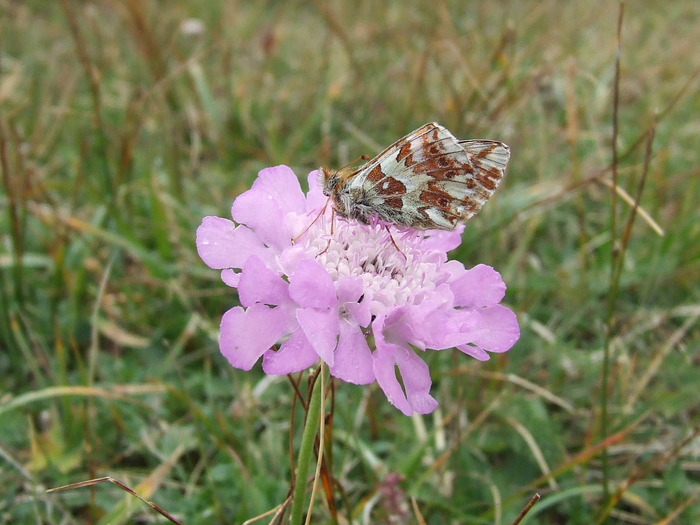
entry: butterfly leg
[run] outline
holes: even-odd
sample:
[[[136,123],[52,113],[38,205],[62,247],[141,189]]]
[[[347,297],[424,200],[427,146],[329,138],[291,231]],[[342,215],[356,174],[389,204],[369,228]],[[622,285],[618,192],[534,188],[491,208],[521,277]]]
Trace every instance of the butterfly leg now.
[[[292,239],[292,244],[296,244],[297,241],[313,226],[325,212],[329,202],[330,202],[331,198],[329,197],[323,207],[311,223],[298,235]]]
[[[404,256],[404,257],[407,261],[407,257],[402,250],[401,250],[393,237],[388,225],[385,224],[384,226],[391,241],[393,245],[399,253]]]
[[[317,255],[321,255],[328,251],[329,247],[330,249],[331,241],[332,237],[334,233],[335,215],[335,208],[331,208],[331,230],[330,234],[331,238],[329,239],[327,244],[325,248]],[[324,208],[325,210],[325,205]]]

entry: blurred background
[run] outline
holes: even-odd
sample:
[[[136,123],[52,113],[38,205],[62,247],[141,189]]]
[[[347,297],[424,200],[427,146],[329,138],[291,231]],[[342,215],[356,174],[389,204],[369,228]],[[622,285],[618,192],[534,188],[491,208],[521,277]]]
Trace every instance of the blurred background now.
[[[0,0],[0,523],[164,523],[163,517],[110,483],[46,495],[47,488],[112,475],[186,523],[242,523],[284,502],[290,481],[290,435],[299,436],[301,410],[292,418],[293,391],[287,378],[233,370],[217,350],[219,317],[238,299],[196,255],[193,233],[204,215],[229,216],[231,204],[263,167],[287,163],[303,180],[320,165],[339,167],[363,154],[371,155],[425,122],[437,120],[460,138],[491,138],[510,144],[512,156],[505,182],[484,211],[468,223],[462,246],[452,255],[469,267],[483,262],[499,270],[509,287],[505,302],[519,315],[523,337],[513,350],[482,364],[454,351],[427,356],[440,409],[430,416],[407,418],[390,406],[376,386],[337,385],[333,442],[334,509],[317,497],[316,523],[452,523],[511,523],[536,491],[544,496],[526,518],[529,523],[695,523],[700,521],[700,442],[698,435],[700,276],[699,72],[700,3],[690,1],[625,3],[618,54],[619,2],[418,1],[406,2],[71,0]]]

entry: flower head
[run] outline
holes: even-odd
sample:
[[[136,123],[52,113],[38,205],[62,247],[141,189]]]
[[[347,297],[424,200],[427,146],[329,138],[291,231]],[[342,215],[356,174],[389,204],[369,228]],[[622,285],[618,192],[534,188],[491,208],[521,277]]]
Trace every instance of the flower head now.
[[[224,283],[237,289],[241,305],[227,311],[221,321],[220,350],[234,367],[249,371],[261,356],[263,369],[268,374],[283,375],[308,368],[320,359],[327,363],[333,376],[353,384],[370,384],[376,380],[390,402],[405,414],[432,412],[439,404],[430,394],[431,381],[428,367],[419,354],[424,351],[455,348],[479,360],[489,360],[489,352],[506,352],[519,339],[519,328],[514,312],[499,304],[505,293],[505,285],[496,270],[483,264],[467,270],[460,262],[447,260],[447,252],[460,244],[462,231],[404,231],[382,223],[366,225],[333,217],[319,182],[319,172],[309,174],[310,191],[305,196],[295,175],[286,165],[262,170],[252,188],[238,197],[232,205],[232,220],[206,216],[197,231],[197,249],[208,266],[221,270]]]

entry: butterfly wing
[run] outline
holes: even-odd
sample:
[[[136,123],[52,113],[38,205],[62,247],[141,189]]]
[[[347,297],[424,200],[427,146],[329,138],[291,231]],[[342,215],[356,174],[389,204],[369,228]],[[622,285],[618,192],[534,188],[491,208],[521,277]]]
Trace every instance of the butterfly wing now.
[[[428,123],[395,143],[365,165],[349,182],[349,189],[358,203],[362,202],[369,209],[373,209],[381,219],[405,226],[421,229],[453,229],[457,223],[466,221],[477,213],[497,188],[504,174],[510,154],[508,146],[499,142],[483,140],[457,140],[447,129],[436,123]]]

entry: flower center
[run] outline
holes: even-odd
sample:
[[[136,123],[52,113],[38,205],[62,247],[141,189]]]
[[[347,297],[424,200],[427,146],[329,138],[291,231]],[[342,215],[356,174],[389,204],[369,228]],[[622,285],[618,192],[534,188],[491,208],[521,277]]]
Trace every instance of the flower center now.
[[[386,306],[394,306],[408,303],[417,304],[430,292],[435,289],[439,264],[426,261],[425,253],[421,248],[422,236],[407,234],[391,234],[383,224],[365,225],[336,219],[332,234],[328,233],[330,229],[328,223],[320,225],[309,232],[309,243],[307,249],[314,252],[318,261],[324,266],[331,277],[336,280],[344,276],[357,276],[362,279],[365,289],[371,291],[373,298]]]

